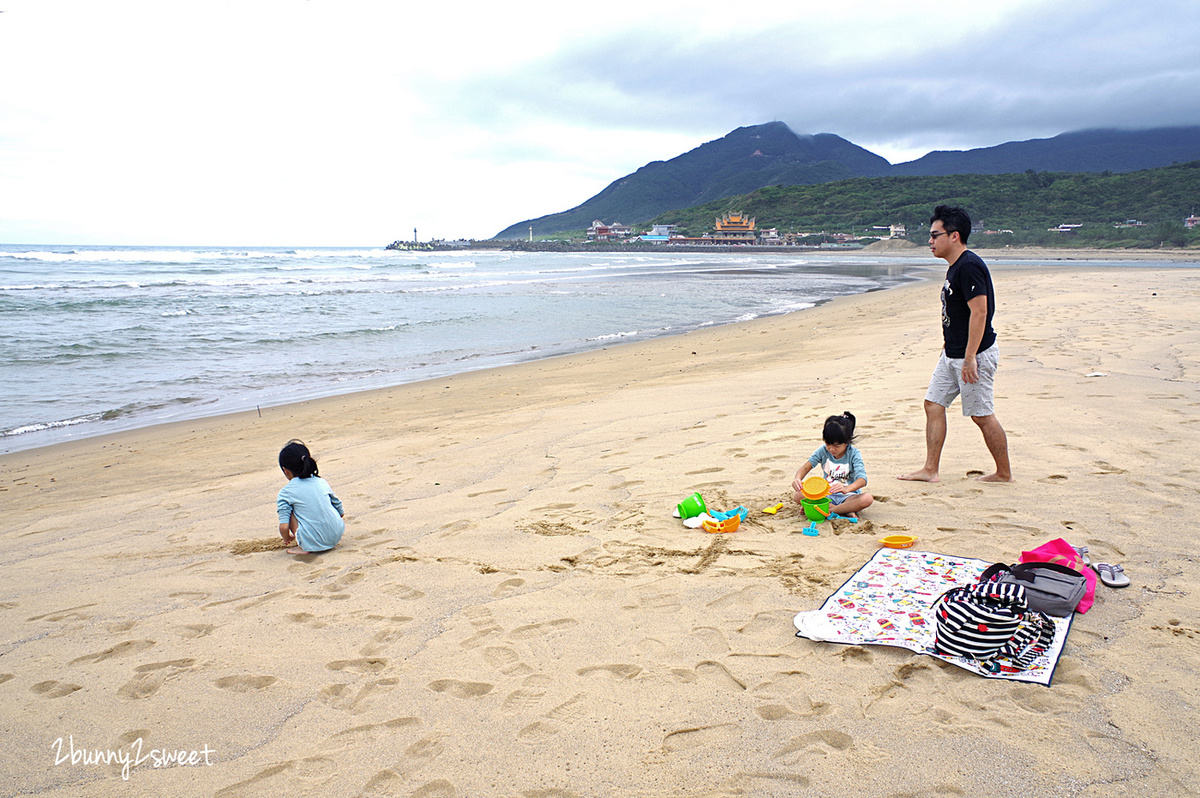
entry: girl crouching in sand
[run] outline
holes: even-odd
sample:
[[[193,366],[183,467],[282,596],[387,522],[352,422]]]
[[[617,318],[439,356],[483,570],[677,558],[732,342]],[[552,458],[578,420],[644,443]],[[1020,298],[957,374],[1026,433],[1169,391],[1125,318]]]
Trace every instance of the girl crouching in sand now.
[[[318,468],[304,443],[293,439],[279,453],[279,465],[288,482],[279,492],[277,502],[280,535],[288,546],[287,552],[291,554],[313,553],[327,551],[337,545],[345,531],[343,505],[326,481],[318,475]]]
[[[861,491],[868,483],[860,451],[851,444],[854,439],[855,417],[848,411],[839,416],[831,416],[826,419],[823,430],[824,445],[820,446],[799,469],[793,481],[794,499],[799,504],[802,500],[801,486],[805,477],[815,466],[820,465],[830,486],[830,512],[845,516],[853,515],[870,506],[874,501],[872,496]]]

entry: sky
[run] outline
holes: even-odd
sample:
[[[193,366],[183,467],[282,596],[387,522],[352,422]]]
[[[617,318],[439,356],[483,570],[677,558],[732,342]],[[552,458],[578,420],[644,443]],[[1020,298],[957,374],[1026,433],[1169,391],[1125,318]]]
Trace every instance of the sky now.
[[[782,120],[798,133],[835,133],[898,164],[937,149],[968,149],[1092,128],[1200,125],[1200,15],[1193,3],[1176,0],[998,0],[952,4],[919,0],[761,0],[753,4],[705,0],[600,3],[354,0],[0,0],[0,243],[258,246],[380,246],[397,239],[489,238],[512,223],[572,208],[651,160],[667,160],[740,127]]]

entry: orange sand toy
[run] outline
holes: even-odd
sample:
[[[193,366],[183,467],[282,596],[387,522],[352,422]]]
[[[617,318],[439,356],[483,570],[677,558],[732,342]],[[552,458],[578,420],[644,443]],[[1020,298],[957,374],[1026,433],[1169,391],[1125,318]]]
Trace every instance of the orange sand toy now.
[[[739,528],[741,520],[741,515],[735,514],[724,520],[711,519],[703,521],[703,527],[707,532],[714,533],[729,533],[734,532]]]
[[[822,499],[828,496],[830,491],[829,483],[821,476],[811,476],[804,480],[801,487],[802,496],[807,499],[815,501]]]
[[[885,547],[898,549],[911,547],[916,542],[917,538],[911,535],[903,535],[898,534],[886,536],[879,541]]]

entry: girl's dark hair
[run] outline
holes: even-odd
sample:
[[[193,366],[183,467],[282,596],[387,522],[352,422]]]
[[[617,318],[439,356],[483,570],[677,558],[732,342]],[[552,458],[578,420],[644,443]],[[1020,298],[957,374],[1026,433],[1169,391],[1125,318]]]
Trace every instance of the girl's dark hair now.
[[[316,461],[312,458],[308,449],[302,441],[293,438],[279,453],[279,465],[290,472],[296,477],[303,479],[319,475]]]
[[[853,442],[856,423],[854,415],[847,411],[840,415],[831,416],[826,419],[823,430],[823,441],[827,444],[849,444]]]

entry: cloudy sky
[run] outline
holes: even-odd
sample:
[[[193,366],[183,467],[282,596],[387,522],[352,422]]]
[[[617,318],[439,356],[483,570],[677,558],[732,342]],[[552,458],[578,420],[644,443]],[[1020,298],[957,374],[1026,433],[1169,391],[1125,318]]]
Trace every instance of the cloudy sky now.
[[[980,2],[758,0],[754,3],[703,0],[605,3],[348,0],[0,0],[0,243],[200,245],[375,246],[400,238],[488,238],[513,222],[573,207],[648,161],[673,157],[739,127],[781,119],[798,133],[836,133],[897,163],[935,149],[966,149],[1096,127],[1200,125],[1200,16],[1194,3],[1177,0],[995,0]]]

